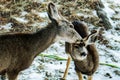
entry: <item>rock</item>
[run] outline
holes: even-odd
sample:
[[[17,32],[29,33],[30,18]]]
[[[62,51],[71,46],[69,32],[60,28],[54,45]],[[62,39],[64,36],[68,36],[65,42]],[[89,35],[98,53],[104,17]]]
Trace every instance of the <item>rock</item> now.
[[[107,73],[103,76],[111,78],[113,77],[109,74],[111,73]]]
[[[120,76],[120,71],[116,70],[114,72],[116,75]]]

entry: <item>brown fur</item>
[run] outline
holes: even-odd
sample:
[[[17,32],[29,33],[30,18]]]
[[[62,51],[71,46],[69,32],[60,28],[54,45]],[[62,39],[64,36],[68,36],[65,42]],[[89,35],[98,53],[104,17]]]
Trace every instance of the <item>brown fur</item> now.
[[[95,45],[93,44],[89,44],[91,45],[87,45],[86,48],[88,52],[87,56],[84,60],[78,61],[73,59],[75,65],[75,69],[78,75],[79,79],[80,80],[82,80],[82,74],[81,73],[88,75],[89,80],[92,80],[92,76],[95,71],[97,70],[99,63],[99,58],[97,50]],[[82,38],[84,38],[88,36],[88,27],[81,22],[78,21],[74,21],[73,24],[75,29],[79,34]],[[74,44],[66,43],[65,42],[65,47],[66,53],[68,53],[72,56],[70,57],[74,57],[70,54],[78,54],[74,52],[75,46],[73,45],[80,45],[75,43]],[[66,74],[65,72],[64,76]]]
[[[99,64],[98,61],[99,63],[99,58],[98,53],[94,44],[90,45],[88,45],[87,48],[88,52],[89,52],[86,59],[81,61],[74,61],[75,66],[75,70],[78,72],[82,72],[80,73],[88,75],[90,76],[94,74],[93,73],[97,70]]]
[[[0,74],[3,75],[4,75],[6,72],[8,76],[8,80],[15,80],[20,71],[21,71],[29,67],[34,59],[38,54],[46,49],[52,44],[56,41],[60,40],[61,39],[66,40],[66,38],[69,43],[78,41],[79,42],[81,38],[80,38],[78,33],[72,28],[70,27],[73,26],[71,23],[61,18],[58,14],[58,13],[57,9],[53,3],[49,3],[48,8],[49,9],[48,12],[49,18],[51,19],[51,23],[47,26],[44,28],[35,33],[27,34],[16,34],[0,35]],[[57,39],[56,38],[57,36],[62,37]],[[71,38],[75,38],[71,40],[70,40]],[[59,19],[59,21],[58,21],[58,17]],[[59,22],[60,22],[61,23],[57,23]]]
[[[88,28],[84,23],[77,21],[72,22],[73,26],[74,24],[74,29],[78,32],[81,37],[84,38],[88,36],[89,35],[88,32]],[[70,45],[71,46],[73,45],[67,42],[65,42],[65,51],[66,53],[70,53],[71,51]]]

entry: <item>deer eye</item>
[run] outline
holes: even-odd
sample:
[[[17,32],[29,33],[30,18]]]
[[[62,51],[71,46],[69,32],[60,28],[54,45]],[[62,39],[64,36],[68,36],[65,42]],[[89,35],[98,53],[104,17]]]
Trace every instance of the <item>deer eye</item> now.
[[[82,44],[81,42],[79,46],[83,47],[84,45],[85,47],[85,43],[83,41]]]
[[[79,48],[79,45],[74,45],[75,48]]]
[[[70,25],[70,28],[74,28],[74,26],[72,25]]]
[[[79,40],[82,42],[83,42],[83,40]]]

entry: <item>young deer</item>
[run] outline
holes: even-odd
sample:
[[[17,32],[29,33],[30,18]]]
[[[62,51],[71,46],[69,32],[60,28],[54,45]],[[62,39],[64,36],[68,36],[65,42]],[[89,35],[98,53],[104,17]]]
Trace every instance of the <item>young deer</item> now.
[[[78,76],[79,80],[83,80],[82,75],[83,74],[89,75],[88,76],[88,80],[92,80],[92,76],[94,72],[95,72],[98,67],[99,63],[99,58],[97,50],[94,43],[99,33],[100,29],[94,32],[89,35],[88,32],[88,27],[82,23],[78,21],[74,21],[73,24],[75,29],[79,34],[82,38],[81,42],[79,44],[75,43],[67,43],[66,41],[65,46],[66,54],[67,52],[70,56],[69,55],[67,63],[66,67],[67,66],[64,74],[63,79],[66,79],[67,73],[68,75],[68,70],[71,59],[71,56],[74,62],[76,72]]]
[[[79,35],[74,29],[72,23],[68,22],[65,18],[60,15],[56,7],[53,3],[49,3],[48,6],[48,15],[51,21],[45,28],[43,28],[39,31],[35,33],[27,34],[16,34],[0,35],[0,74],[2,75],[7,74],[8,78],[8,80],[16,80],[19,73],[21,71],[29,67],[34,59],[38,54],[46,49],[52,44],[56,41],[62,40],[66,41],[70,43],[75,43],[75,42],[79,43],[82,38]]]

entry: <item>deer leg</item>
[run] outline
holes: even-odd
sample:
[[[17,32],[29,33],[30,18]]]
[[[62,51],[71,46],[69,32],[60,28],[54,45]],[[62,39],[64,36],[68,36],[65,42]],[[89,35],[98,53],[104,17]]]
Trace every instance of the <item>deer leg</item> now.
[[[92,80],[92,76],[88,76],[88,80]]]
[[[70,55],[67,60],[66,68],[64,74],[63,79],[65,80],[67,75],[68,75],[68,70],[70,65],[71,59]]]
[[[7,72],[8,78],[8,80],[17,80],[17,77],[19,72],[18,72],[12,71],[14,72]]]
[[[82,73],[77,71],[76,72],[78,76],[79,80],[83,80]]]

